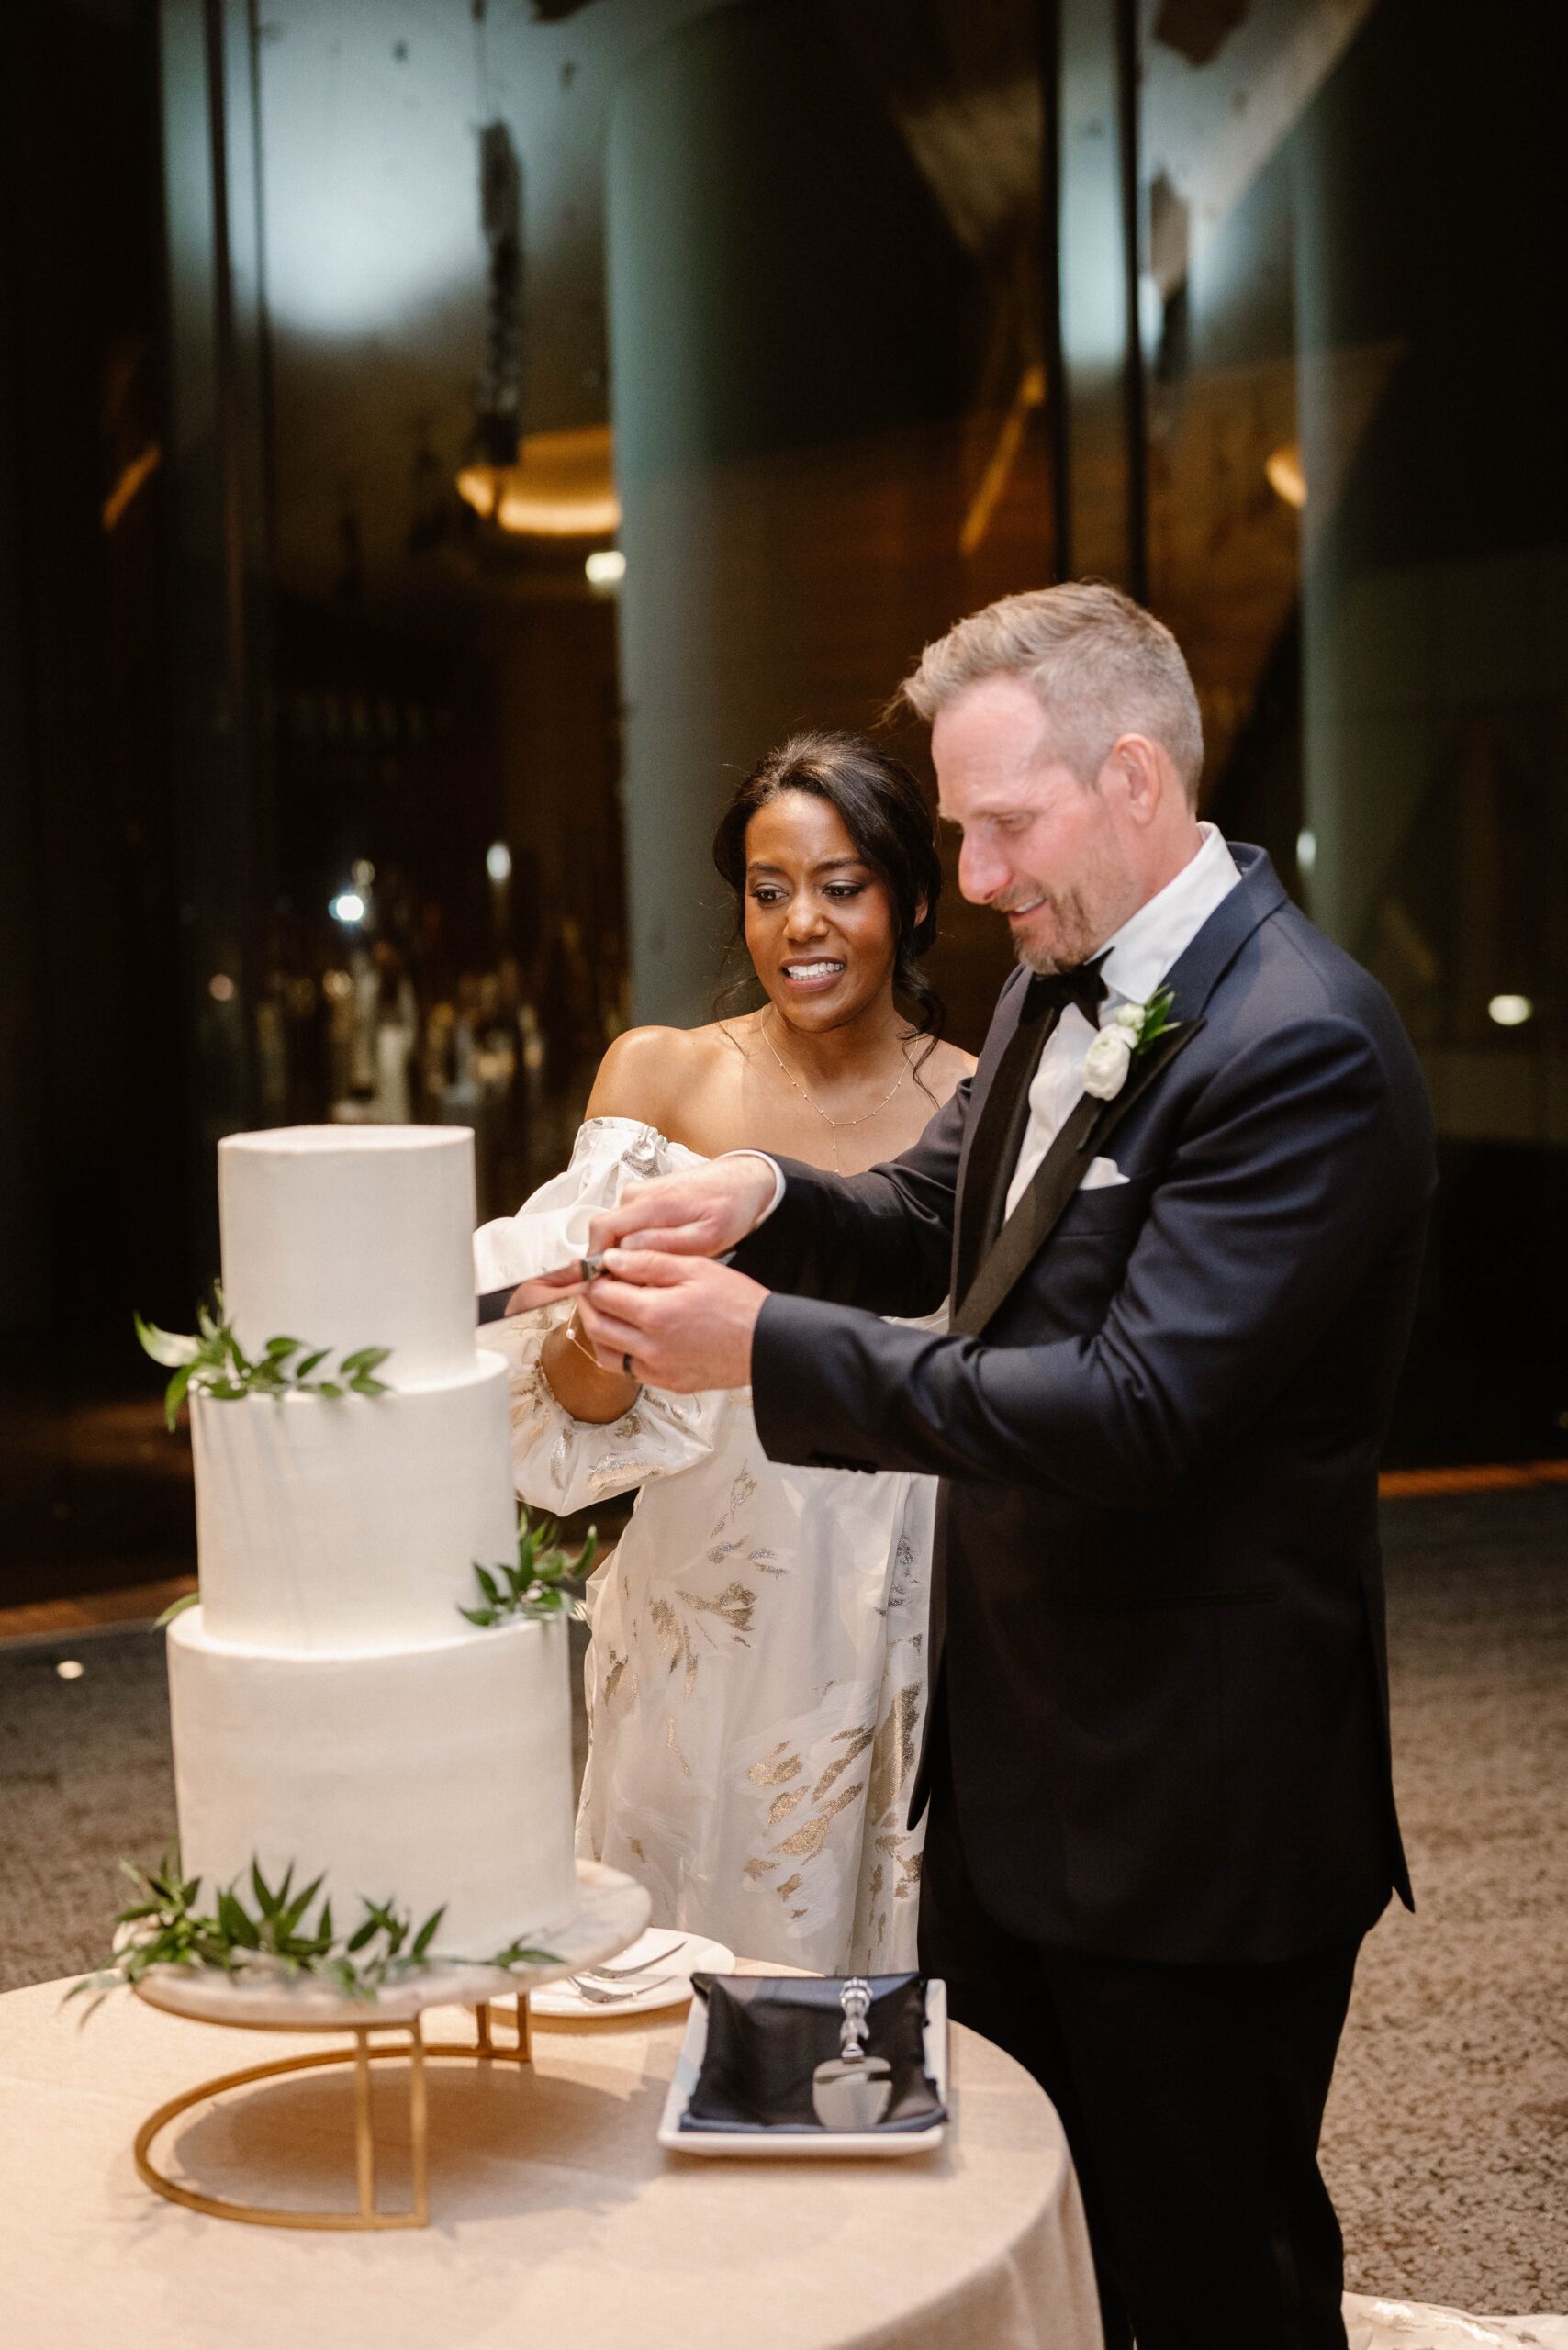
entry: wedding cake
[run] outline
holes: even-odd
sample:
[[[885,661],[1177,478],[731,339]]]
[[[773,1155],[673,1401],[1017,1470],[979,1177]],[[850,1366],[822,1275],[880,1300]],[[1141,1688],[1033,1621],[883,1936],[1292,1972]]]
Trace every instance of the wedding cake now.
[[[375,1371],[385,1393],[191,1393],[201,1602],[169,1626],[169,1668],[182,1866],[211,1892],[248,1876],[253,1858],[273,1882],[290,1865],[300,1886],[319,1874],[346,1921],[362,1896],[422,1918],[442,1908],[439,1951],[481,1960],[570,1916],[576,1903],[566,1625],[514,1616],[476,1628],[459,1611],[476,1597],[475,1569],[516,1558],[516,1518],[509,1461],[507,1365],[476,1348],[471,1240],[475,1219],[472,1134],[457,1129],[306,1127],[231,1136],[218,1147],[224,1315],[247,1359],[295,1338],[323,1368],[372,1345],[390,1350]]]

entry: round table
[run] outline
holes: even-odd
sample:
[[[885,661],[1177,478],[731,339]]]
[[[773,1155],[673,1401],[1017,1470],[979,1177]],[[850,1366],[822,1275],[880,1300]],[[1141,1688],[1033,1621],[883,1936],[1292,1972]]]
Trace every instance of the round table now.
[[[118,1994],[84,2025],[52,1983],[0,1998],[0,2339],[12,2350],[111,2341],[144,2350],[221,2342],[230,2350],[305,2342],[406,2350],[1101,2350],[1092,2273],[1075,2177],[1054,2109],[1008,2056],[961,2027],[952,2031],[952,2127],[939,2154],[901,2161],[702,2161],[664,2153],[654,2138],[685,2014],[535,2025],[532,2066],[431,2064],[431,2226],[406,2233],[341,2235],[236,2226],[160,2201],[134,2176],[130,2144],[148,2111],[199,2077],[254,2059],[251,2034],[190,2024]],[[236,2093],[169,2132],[164,2159],[219,2192],[329,2208],[341,2198],[353,2131],[341,2075],[293,2075]],[[389,2201],[406,2188],[406,2102],[396,2081],[376,2079],[376,2146]],[[471,2036],[472,2018],[436,2011],[431,2038]]]

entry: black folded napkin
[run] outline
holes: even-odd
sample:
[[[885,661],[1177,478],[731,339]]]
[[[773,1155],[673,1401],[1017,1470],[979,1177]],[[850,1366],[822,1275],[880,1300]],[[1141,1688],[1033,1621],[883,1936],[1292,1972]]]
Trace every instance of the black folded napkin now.
[[[817,2121],[812,2098],[815,2067],[840,2055],[842,1978],[726,1976],[699,1973],[692,1977],[694,1991],[707,2005],[708,2031],[700,2076],[680,2124],[681,2130],[720,2132],[807,2131],[832,2137]],[[925,1978],[916,1974],[868,1977],[872,1997],[865,2034],[866,2053],[888,2060],[893,2089],[879,2132],[916,2132],[947,2118],[924,2062]]]

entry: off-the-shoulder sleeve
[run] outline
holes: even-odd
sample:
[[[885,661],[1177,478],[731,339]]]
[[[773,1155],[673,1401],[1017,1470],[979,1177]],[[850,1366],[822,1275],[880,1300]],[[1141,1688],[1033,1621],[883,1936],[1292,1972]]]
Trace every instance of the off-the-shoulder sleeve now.
[[[571,1303],[547,1311],[485,1326],[481,1343],[506,1359],[510,1369],[511,1450],[516,1491],[528,1505],[565,1515],[689,1467],[710,1453],[729,1397],[723,1391],[683,1396],[644,1388],[622,1418],[608,1424],[580,1423],[564,1411],[543,1372],[540,1357],[547,1333],[571,1316]],[[677,1170],[697,1158],[645,1125],[624,1119],[595,1119],[580,1129],[568,1169],[532,1195],[517,1215],[485,1225],[476,1236],[476,1280],[480,1293],[553,1270],[584,1253],[591,1214],[614,1204],[623,1183]]]
[[[594,1118],[579,1128],[567,1169],[538,1189],[516,1214],[483,1225],[475,1235],[476,1292],[479,1296],[558,1269],[586,1251],[591,1217],[616,1203],[625,1183],[671,1172],[699,1163],[696,1155],[670,1143],[653,1127],[625,1118]]]

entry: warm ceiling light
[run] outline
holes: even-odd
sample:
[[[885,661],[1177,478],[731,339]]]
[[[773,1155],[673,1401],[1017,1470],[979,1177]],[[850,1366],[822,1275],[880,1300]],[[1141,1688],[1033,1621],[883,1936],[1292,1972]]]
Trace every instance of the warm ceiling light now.
[[[1515,1027],[1524,1024],[1532,1017],[1534,1010],[1532,1000],[1521,993],[1504,992],[1493,996],[1488,1002],[1488,1013],[1494,1023],[1504,1027]]]
[[[58,1677],[65,1681],[73,1681],[84,1677],[85,1668],[79,1660],[65,1659],[58,1662],[55,1669]]]
[[[143,485],[162,462],[161,446],[153,441],[123,467],[114,487],[102,504],[102,526],[106,533],[114,530]]]
[[[618,529],[622,513],[611,477],[612,439],[608,425],[529,435],[522,443],[518,463],[505,467],[473,465],[464,468],[457,479],[458,493],[482,516],[510,533],[552,537],[604,537]]]
[[[1283,502],[1298,510],[1304,509],[1307,501],[1307,487],[1302,465],[1299,445],[1288,442],[1274,451],[1266,458],[1264,470],[1270,485]]]

